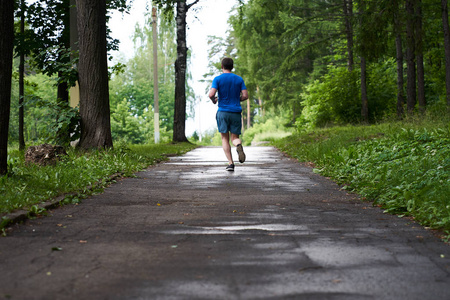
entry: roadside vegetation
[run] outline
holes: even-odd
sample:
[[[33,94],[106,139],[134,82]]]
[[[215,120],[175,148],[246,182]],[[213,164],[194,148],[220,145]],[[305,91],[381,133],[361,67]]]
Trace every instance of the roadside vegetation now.
[[[39,204],[63,194],[70,194],[65,198],[65,203],[77,203],[83,198],[93,193],[101,192],[103,188],[111,183],[112,175],[130,177],[134,173],[158,162],[167,160],[169,156],[182,154],[197,147],[193,144],[182,143],[178,144],[142,145],[116,145],[115,149],[103,150],[95,150],[88,152],[82,152],[72,149],[68,149],[68,156],[64,156],[61,161],[52,166],[40,166],[25,163],[23,151],[15,150],[11,151],[8,160],[10,172],[5,176],[0,177],[0,216],[18,209],[24,209],[32,212],[38,210]]]
[[[341,126],[299,132],[287,138],[276,141],[274,145],[291,156],[303,162],[312,162],[316,173],[329,177],[343,186],[343,189],[354,192],[384,209],[386,213],[391,213],[411,217],[426,227],[442,230],[446,236],[446,241],[450,239],[450,119],[446,117],[429,116],[420,120],[413,120],[398,122],[389,122],[367,126]]]

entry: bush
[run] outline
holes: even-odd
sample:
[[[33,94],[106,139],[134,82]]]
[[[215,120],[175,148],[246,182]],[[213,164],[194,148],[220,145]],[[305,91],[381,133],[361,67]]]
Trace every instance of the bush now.
[[[303,109],[302,114],[297,123],[298,127],[308,129],[327,126],[334,124],[355,124],[361,122],[360,70],[355,70],[350,73],[346,67],[338,67],[331,65],[328,69],[328,73],[319,80],[316,80],[305,87],[305,92],[301,94]],[[395,114],[396,103],[395,66],[395,61],[391,60],[387,60],[379,63],[370,65],[368,75],[368,92],[369,120],[372,122],[379,120],[386,115]]]

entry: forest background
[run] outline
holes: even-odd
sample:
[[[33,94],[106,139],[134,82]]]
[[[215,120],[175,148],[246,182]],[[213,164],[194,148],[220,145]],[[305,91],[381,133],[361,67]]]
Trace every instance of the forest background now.
[[[445,51],[442,24],[442,8],[439,1],[383,1],[371,2],[342,0],[326,1],[305,1],[297,0],[275,1],[255,0],[236,5],[229,19],[230,29],[228,38],[210,37],[210,73],[205,75],[205,82],[220,73],[220,60],[224,55],[235,58],[235,72],[245,78],[251,97],[249,105],[244,107],[245,140],[247,144],[271,135],[277,137],[296,128],[305,129],[341,124],[373,123],[395,116],[401,118],[406,111],[444,111],[448,104],[445,85]],[[135,51],[133,57],[127,61],[120,61],[111,67],[110,97],[112,134],[115,140],[133,143],[147,143],[153,141],[153,75],[151,18],[149,14],[143,27],[136,26],[132,39]],[[24,134],[29,142],[48,141],[55,137],[55,128],[61,126],[55,98],[58,75],[47,66],[36,64],[36,60],[29,56],[24,96],[25,120]],[[173,127],[173,108],[174,72],[173,63],[176,58],[176,29],[173,21],[160,17],[158,21],[158,52],[161,112],[161,135],[164,141],[169,141]],[[12,109],[9,140],[13,143],[19,139],[18,101],[12,101]],[[19,58],[15,61],[12,99],[19,99]],[[187,83],[188,116],[192,117],[198,99]],[[219,140],[213,131],[205,133],[196,131],[193,140],[205,135],[206,141],[215,143]],[[410,2],[416,2],[412,15],[403,7]],[[111,41],[111,49],[117,48],[117,41]],[[35,20],[32,26],[40,26]],[[255,128],[269,122],[260,129]]]

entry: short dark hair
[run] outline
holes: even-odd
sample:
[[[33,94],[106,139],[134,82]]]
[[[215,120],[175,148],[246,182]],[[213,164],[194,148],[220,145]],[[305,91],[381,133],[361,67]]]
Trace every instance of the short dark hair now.
[[[222,59],[222,67],[227,70],[231,71],[233,69],[233,65],[234,63],[232,58],[231,58],[226,57]]]

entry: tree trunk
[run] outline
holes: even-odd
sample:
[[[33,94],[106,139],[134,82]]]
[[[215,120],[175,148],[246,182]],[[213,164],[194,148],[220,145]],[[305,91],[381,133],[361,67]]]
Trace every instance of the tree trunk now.
[[[79,45],[79,63],[78,67],[79,75],[81,131],[80,147],[85,149],[94,148],[104,148],[113,146],[111,134],[108,80],[107,58],[106,35],[106,0],[77,0],[77,14]]]
[[[347,40],[347,46],[348,60],[347,65],[348,63],[348,69],[350,72],[353,71],[354,66],[353,47],[353,30],[351,20],[352,20],[353,12],[353,1],[351,0],[343,0],[343,9],[345,24],[345,28]]]
[[[404,107],[404,83],[403,56],[402,37],[401,32],[402,32],[400,20],[400,12],[398,2],[400,0],[395,0],[394,7],[395,11],[394,16],[394,29],[396,36],[396,51],[397,73],[397,116],[400,120],[403,116],[404,112],[403,105]]]
[[[249,99],[245,100],[247,101],[247,129],[250,129],[251,123],[251,104]]]
[[[57,89],[57,103],[59,110],[59,114],[63,113],[69,106],[69,94],[68,87],[69,89],[67,82],[62,82],[58,84]],[[64,128],[57,131],[57,138],[58,144],[67,145],[70,143],[70,132],[67,131],[66,128]],[[60,77],[63,74],[59,74]]]
[[[24,129],[24,108],[23,104],[24,100],[24,84],[25,60],[24,49],[22,49],[19,58],[19,116],[18,114],[19,120],[19,150],[25,150]],[[25,26],[25,0],[21,0],[21,15],[20,28],[20,32],[23,38]]]
[[[413,113],[416,102],[416,73],[415,50],[414,22],[415,6],[414,0],[406,0],[406,4],[405,6],[407,14],[406,30],[407,38],[407,49],[406,53],[407,67],[407,109],[408,113]]]
[[[11,87],[13,53],[14,33],[14,0],[1,0],[0,3],[0,175],[7,173],[7,153],[8,137],[10,113]]]
[[[403,58],[402,39],[400,34],[397,34],[396,39],[396,52],[397,58],[396,56],[397,64],[397,115],[400,120],[403,116],[404,112],[403,105],[404,107],[404,79],[403,74],[404,76],[403,65]]]
[[[450,33],[448,15],[448,1],[446,0],[441,0],[442,16],[443,30],[444,34],[445,56],[445,64],[446,70],[445,74],[446,74],[445,78],[446,88],[446,98],[447,106],[450,110]]]
[[[70,0],[64,0],[65,12],[63,18],[63,31],[59,40],[60,48],[69,49],[70,47]],[[59,82],[57,89],[57,102],[60,112],[65,110],[70,106],[69,99],[69,87],[67,82]],[[63,130],[59,130],[57,134],[57,138],[59,143],[64,144],[70,144],[70,131],[69,133],[65,127]],[[58,59],[61,63],[65,64],[69,63],[70,59],[66,56],[61,55]],[[63,75],[62,72],[57,73],[60,79]]]
[[[185,135],[186,107],[186,80],[187,58],[186,33],[186,14],[191,7],[199,2],[199,0],[195,0],[192,4],[187,5],[185,0],[176,1],[177,7],[176,23],[177,31],[177,58],[175,62],[175,92],[174,115],[173,142],[186,142],[188,141]]]
[[[419,106],[419,110],[424,114],[426,107],[425,88],[424,67],[423,44],[423,27],[422,4],[422,0],[417,0],[416,15],[416,49],[417,71],[417,94]]]
[[[369,119],[368,105],[367,88],[367,64],[365,56],[365,55],[364,51],[361,55],[360,60],[360,65],[361,73],[360,77],[361,83],[361,119],[363,123],[368,123]],[[365,11],[365,1],[361,1],[360,4],[358,12],[359,12],[360,16],[360,26],[364,25],[363,24],[363,18]]]
[[[188,141],[185,135],[186,105],[186,79],[187,57],[186,34],[186,20],[187,6],[185,1],[177,1],[177,13],[176,17],[177,37],[177,58],[175,62],[175,92],[174,115],[173,142],[184,142]]]
[[[368,123],[369,119],[368,111],[368,107],[367,86],[367,74],[366,59],[363,57],[361,57],[361,105],[362,103],[361,110],[361,114],[362,120],[364,123]]]

